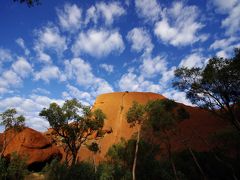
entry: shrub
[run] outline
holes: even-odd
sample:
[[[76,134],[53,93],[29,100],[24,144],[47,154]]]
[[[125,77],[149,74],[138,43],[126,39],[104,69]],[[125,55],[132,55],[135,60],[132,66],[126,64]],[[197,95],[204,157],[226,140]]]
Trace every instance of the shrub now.
[[[7,179],[16,180],[20,180],[24,179],[25,176],[29,173],[27,169],[26,159],[28,158],[24,157],[20,157],[17,153],[13,153],[9,159],[2,157],[0,159],[0,179]]]
[[[47,179],[52,180],[71,180],[82,179],[93,180],[95,179],[95,175],[94,168],[93,164],[92,164],[88,162],[80,162],[76,164],[68,167],[66,163],[61,163],[58,159],[54,159],[52,162],[43,169],[43,173],[44,173]]]

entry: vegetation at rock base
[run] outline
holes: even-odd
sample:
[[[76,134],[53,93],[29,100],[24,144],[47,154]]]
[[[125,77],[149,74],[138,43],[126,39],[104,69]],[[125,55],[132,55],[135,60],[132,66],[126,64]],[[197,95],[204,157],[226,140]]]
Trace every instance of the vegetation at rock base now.
[[[10,180],[23,180],[24,178],[29,172],[27,168],[27,164],[26,163],[27,157],[23,157],[18,155],[17,153],[13,153],[10,158],[2,157],[0,159],[0,179],[3,180],[9,179]]]
[[[89,162],[78,162],[75,164],[71,166],[67,166],[69,165],[65,163],[61,163],[58,159],[55,159],[48,165],[43,169],[43,174],[45,174],[46,179],[49,180],[74,180],[78,179],[95,180],[95,173],[93,164],[92,164]]]

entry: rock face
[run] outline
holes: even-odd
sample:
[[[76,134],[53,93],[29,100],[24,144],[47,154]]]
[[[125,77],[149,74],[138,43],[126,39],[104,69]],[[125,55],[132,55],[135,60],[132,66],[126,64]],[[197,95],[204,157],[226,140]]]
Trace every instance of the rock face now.
[[[100,138],[96,141],[100,144],[101,151],[96,157],[97,161],[104,159],[105,155],[108,150],[114,143],[118,143],[121,138],[130,139],[137,129],[137,127],[131,128],[127,122],[126,117],[126,113],[132,105],[133,101],[143,104],[147,103],[150,100],[160,99],[164,99],[165,97],[161,95],[153,93],[133,92],[117,92],[111,93],[103,94],[97,97],[93,108],[100,108],[106,114],[107,118],[105,121],[104,127],[103,129],[107,130],[111,129],[113,131],[111,133],[105,134],[104,138]],[[207,145],[205,139],[211,134],[218,130],[226,127],[227,125],[222,121],[213,116],[212,114],[204,110],[194,107],[187,106],[180,104],[182,106],[187,110],[190,115],[190,118],[182,122],[178,125],[180,132],[178,135],[173,135],[171,138],[172,144],[175,151],[185,148],[184,143],[183,145],[182,140],[187,140],[191,145],[192,149],[199,151],[203,151],[208,150],[210,146]],[[91,158],[92,154],[85,148],[83,147],[79,155],[81,159],[86,159]],[[154,141],[158,143],[162,141],[157,137],[153,137]],[[152,132],[145,132],[145,135],[150,136]]]
[[[7,144],[6,148],[4,152],[4,156],[9,156],[13,153],[15,152],[22,156],[27,156],[27,163],[30,168],[35,169],[41,169],[41,166],[45,166],[43,165],[48,162],[55,157],[60,155],[58,148],[54,145],[52,145],[50,141],[44,136],[41,133],[34,130],[30,128],[24,128],[21,132],[15,133],[12,131],[6,133],[6,140]],[[2,133],[2,144],[3,142],[4,136]]]
[[[107,131],[103,138],[97,138],[97,143],[99,143],[101,151],[100,153],[96,155],[96,160],[99,161],[104,159],[107,152],[110,147],[114,144],[120,142],[121,138],[130,139],[137,129],[137,127],[130,128],[129,124],[127,122],[126,118],[126,114],[128,110],[132,105],[133,101],[143,104],[147,103],[150,100],[160,99],[164,99],[165,97],[159,94],[152,93],[148,92],[116,92],[112,93],[103,94],[97,97],[93,107],[95,109],[100,108],[106,115],[106,119],[104,125],[103,131]],[[79,155],[80,159],[92,159],[92,153],[88,151],[84,146],[81,150]]]
[[[153,93],[133,92],[117,92],[104,94],[97,97],[93,107],[95,109],[99,108],[106,114],[106,118],[103,130],[105,136],[101,137],[96,136],[89,139],[88,143],[95,141],[100,145],[101,152],[95,155],[96,161],[103,160],[108,149],[114,144],[120,142],[121,138],[130,139],[137,129],[137,127],[130,127],[126,119],[126,113],[132,105],[133,101],[143,104],[147,103],[149,100],[164,99],[165,97],[161,95]],[[43,166],[54,157],[60,154],[64,161],[65,154],[63,150],[62,144],[58,142],[51,128],[43,134],[34,130],[26,127],[24,130],[16,134],[10,132],[6,134],[9,143],[4,153],[5,156],[9,156],[11,153],[16,152],[21,155],[27,155],[28,159],[27,164],[34,169]],[[180,133],[171,137],[171,143],[174,151],[178,151],[186,147],[181,141],[186,140],[191,144],[191,148],[198,151],[205,151],[212,147],[205,141],[209,135],[221,129],[225,128],[227,124],[218,119],[208,112],[195,107],[186,106],[182,104],[178,104],[183,107],[190,113],[190,118],[178,124],[179,131]],[[78,156],[79,160],[93,160],[93,153],[89,151],[85,145],[83,145]],[[159,144],[162,140],[158,137],[154,137],[151,131],[146,131],[141,134],[153,139],[154,143]],[[0,145],[3,141],[3,133],[0,136]]]

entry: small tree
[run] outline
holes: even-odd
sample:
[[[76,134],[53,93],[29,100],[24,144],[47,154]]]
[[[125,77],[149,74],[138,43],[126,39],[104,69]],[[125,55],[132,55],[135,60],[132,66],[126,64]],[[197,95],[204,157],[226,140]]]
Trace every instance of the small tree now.
[[[132,107],[130,107],[126,115],[127,119],[127,122],[130,123],[131,128],[137,124],[138,124],[137,129],[138,127],[137,134],[137,139],[135,151],[134,160],[132,170],[132,174],[133,180],[137,179],[136,178],[136,175],[135,175],[137,159],[138,149],[140,139],[141,127],[142,124],[145,119],[144,113],[145,115],[145,109],[144,105],[142,105],[134,101]]]
[[[153,129],[153,131],[159,135],[165,146],[167,151],[169,161],[170,161],[174,174],[176,179],[178,179],[177,172],[174,161],[173,162],[172,155],[172,149],[170,139],[170,133],[174,132],[176,130],[176,126],[178,122],[183,120],[189,117],[188,113],[182,107],[178,108],[177,107],[177,103],[171,100],[165,99],[163,100],[159,100],[149,101],[146,107],[148,121]]]
[[[25,117],[22,115],[17,116],[17,112],[16,109],[7,109],[6,111],[0,114],[1,120],[0,126],[1,125],[5,126],[5,128],[6,130],[14,128],[16,130],[18,130],[24,127],[25,125]]]
[[[235,49],[235,56],[229,59],[214,57],[210,59],[206,67],[200,68],[191,68],[191,69],[184,67],[180,68],[175,71],[175,75],[176,77],[173,86],[182,91],[186,92],[187,98],[191,100],[192,103],[209,110],[223,119],[229,120],[236,129],[240,132],[240,110],[239,112],[240,103],[240,49]]]
[[[91,135],[96,131],[101,130],[104,124],[104,121],[106,117],[104,113],[99,109],[92,111],[89,106],[85,106],[75,99],[70,100],[66,100],[62,107],[55,103],[50,104],[49,108],[45,108],[40,112],[40,116],[45,117],[48,121],[50,125],[61,138],[66,147],[66,154],[71,153],[72,157],[72,165],[77,164],[77,155],[80,150],[81,146],[88,138]]]
[[[0,155],[2,157],[6,148],[8,144],[14,137],[8,137],[8,141],[7,138],[7,130],[19,131],[23,129],[25,125],[25,117],[23,115],[19,115],[18,117],[16,109],[7,109],[7,110],[0,114],[1,122],[0,120],[0,125],[4,126],[5,127],[5,131],[3,135],[4,137],[2,146],[0,150],[1,154]]]

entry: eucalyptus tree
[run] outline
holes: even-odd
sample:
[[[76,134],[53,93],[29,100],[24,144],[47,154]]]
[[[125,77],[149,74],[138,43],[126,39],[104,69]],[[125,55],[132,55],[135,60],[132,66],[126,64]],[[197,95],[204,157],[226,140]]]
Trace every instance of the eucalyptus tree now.
[[[209,60],[206,66],[199,68],[189,68],[185,67],[179,68],[175,70],[175,80],[173,86],[179,90],[186,92],[187,98],[194,104],[202,108],[209,110],[216,115],[221,118],[229,121],[240,133],[240,68],[240,49],[235,49],[234,57],[230,58],[214,57]]]
[[[137,138],[135,151],[133,164],[132,171],[132,176],[133,180],[137,179],[136,178],[136,168],[137,158],[139,143],[140,141],[141,127],[145,119],[146,119],[145,114],[145,106],[134,101],[132,107],[131,106],[126,114],[127,121],[130,125],[130,127],[137,125]]]
[[[66,100],[62,107],[55,103],[51,103],[49,107],[42,110],[39,115],[47,119],[50,125],[57,134],[59,136],[62,138],[62,142],[65,144],[67,153],[71,152],[72,160],[72,165],[76,164],[78,160],[77,157],[81,147],[93,133],[102,129],[106,118],[105,114],[99,109],[92,110],[91,107],[82,105],[76,98],[71,100]]]

